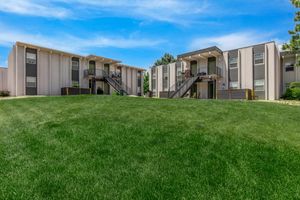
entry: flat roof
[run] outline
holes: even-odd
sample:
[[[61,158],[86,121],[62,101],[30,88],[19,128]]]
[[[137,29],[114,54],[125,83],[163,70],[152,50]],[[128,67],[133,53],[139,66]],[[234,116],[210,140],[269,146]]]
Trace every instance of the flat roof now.
[[[262,45],[273,43],[275,43],[275,41],[271,41],[269,42],[259,43],[257,44],[246,46],[238,48],[227,50],[226,50],[222,52],[227,52],[236,50],[248,48]]]
[[[198,54],[204,53],[211,52],[215,51],[221,54],[224,52],[216,46],[211,46],[213,47],[207,47],[209,48],[202,49],[195,51],[190,52],[178,55],[177,58],[182,58],[192,56]]]
[[[114,63],[118,63],[122,62],[114,59],[113,59],[100,56],[95,55],[91,55],[85,56],[73,53],[68,52],[55,49],[44,47],[38,45],[26,43],[17,41],[16,44],[18,46],[25,46],[31,48],[40,49],[49,52],[53,52],[59,54],[68,55],[76,57],[84,58],[88,58],[88,59],[92,58],[96,60],[102,60],[103,62]]]
[[[285,51],[281,51],[283,52],[280,52],[280,56],[295,56],[296,54],[300,54],[300,51],[298,52]]]
[[[44,47],[38,45],[26,43],[17,41],[16,44],[17,46],[21,46],[25,47],[26,45],[26,47],[38,49],[50,52],[54,52],[55,53],[69,55],[83,58],[84,56],[77,54],[72,53],[59,50],[50,48]]]
[[[120,63],[121,61],[108,58],[102,57],[103,56],[92,55],[88,55],[90,56],[86,56],[86,58],[97,61],[98,60],[105,62],[112,63]]]
[[[120,64],[122,63],[118,64],[117,66],[131,68],[136,69],[142,71],[146,71],[146,69],[134,66],[127,65],[125,64]]]

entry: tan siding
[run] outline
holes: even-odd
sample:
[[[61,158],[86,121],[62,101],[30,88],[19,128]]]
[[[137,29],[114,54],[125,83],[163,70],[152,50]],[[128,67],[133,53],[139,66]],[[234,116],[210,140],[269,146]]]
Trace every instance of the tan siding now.
[[[171,63],[169,66],[170,71],[169,76],[170,83],[169,88],[175,85],[176,81],[176,63]]]
[[[241,83],[242,89],[253,89],[253,58],[252,47],[248,47],[250,48],[245,48],[240,50],[241,60]]]
[[[24,96],[25,94],[25,56],[25,48],[23,47],[18,47],[17,50],[18,57],[17,58],[17,71],[16,75],[17,81],[17,96]]]
[[[7,83],[8,80],[7,77],[8,79],[8,72],[7,68],[0,68],[0,91],[4,90],[8,90],[7,85],[8,81]]]
[[[129,89],[128,93],[129,92],[131,94],[132,94],[132,90],[131,79],[132,78],[131,75],[131,71],[128,67],[127,70],[127,83],[126,81],[127,86]]]
[[[52,54],[51,57],[51,95],[60,95],[61,91],[59,90],[61,90],[59,82],[59,55],[57,54]]]
[[[133,93],[131,94],[136,95],[137,95],[137,70],[133,69],[132,70],[132,83]]]
[[[15,46],[13,46],[13,48],[9,55],[8,60],[8,90],[10,91],[10,95],[13,96],[15,96],[16,95],[15,90]]]
[[[38,90],[38,94],[41,95],[49,95],[49,60],[48,53],[46,52],[41,51],[39,52],[38,67],[38,84],[37,86]]]

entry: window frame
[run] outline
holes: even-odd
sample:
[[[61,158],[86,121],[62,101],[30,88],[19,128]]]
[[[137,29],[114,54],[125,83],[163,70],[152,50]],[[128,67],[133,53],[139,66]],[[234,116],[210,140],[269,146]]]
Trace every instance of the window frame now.
[[[257,79],[259,80],[254,80],[254,90],[257,91],[265,91],[265,86],[266,82],[265,84],[266,80],[264,79]],[[257,89],[257,87],[263,87],[263,90]],[[263,84],[257,84],[257,82],[260,82],[258,81],[262,81]]]
[[[33,65],[37,64],[37,54],[35,53],[30,52],[26,52],[26,64],[33,64]],[[29,56],[30,55],[32,56]]]
[[[263,52],[259,52],[261,53],[254,53],[253,56],[253,61],[255,66],[262,65],[266,64],[265,63],[265,53]],[[262,58],[258,59],[255,57],[260,54],[261,54],[262,54]],[[257,60],[262,60],[262,63],[256,63]]]
[[[29,88],[36,88],[37,86],[37,77],[30,76],[26,76],[26,87]],[[28,83],[34,83],[34,86],[28,85]],[[28,79],[34,79],[34,81],[28,81]]]

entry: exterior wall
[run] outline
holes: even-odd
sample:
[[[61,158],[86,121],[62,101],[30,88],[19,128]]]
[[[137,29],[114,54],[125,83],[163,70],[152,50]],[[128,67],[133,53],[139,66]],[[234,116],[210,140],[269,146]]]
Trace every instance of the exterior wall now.
[[[1,68],[0,66],[0,91],[8,90],[8,69],[6,68]]]
[[[286,67],[291,65],[295,65],[296,61],[296,57],[297,56],[293,55],[282,56],[282,64],[281,68],[282,76],[282,91],[281,95],[286,92],[287,86],[288,88],[289,83],[294,82],[300,82],[300,67],[298,67],[294,66],[294,70],[292,71],[286,71]]]
[[[169,88],[172,88],[176,83],[176,63],[173,63],[169,64]]]
[[[37,78],[36,82],[37,88],[37,95],[61,95],[61,88],[66,87],[72,87],[72,58],[71,54],[58,52],[54,50],[49,50],[41,47],[39,48],[32,48],[37,50]],[[10,92],[12,96],[21,96],[26,95],[26,47],[15,44],[8,58],[7,82],[5,86]],[[137,95],[137,74],[138,70],[135,68],[121,67],[122,75],[122,80],[130,89],[130,94]],[[78,56],[79,60],[79,87],[84,88],[89,88],[89,80],[84,77],[84,70],[88,69],[89,65],[89,60],[85,57]],[[96,63],[96,69],[100,70],[104,70],[104,63],[98,60]],[[116,72],[117,66],[116,64],[110,64],[110,72]],[[110,86],[110,91],[111,93],[115,90]],[[142,78],[142,88],[143,86],[143,76]],[[103,89],[102,83],[99,83]],[[1,83],[0,88],[3,87]]]
[[[16,76],[16,80],[17,78],[16,85],[16,94],[17,96],[21,96],[25,95],[25,48],[23,47],[17,47],[17,60],[16,71],[17,69]]]
[[[132,95],[137,95],[137,70],[133,69],[131,69],[132,75],[132,80],[131,78],[132,82],[132,89],[133,87]]]
[[[9,55],[8,60],[8,90],[10,91],[10,95],[13,96],[17,95],[16,94],[15,89],[16,89],[15,84],[15,60],[16,62],[15,55],[15,46],[13,46],[13,48]]]
[[[230,88],[229,81],[229,76],[231,72],[234,77],[231,81],[235,82],[236,89],[249,89],[253,90],[256,88],[257,94],[261,98],[270,100],[279,99],[282,93],[281,84],[281,78],[280,55],[277,46],[274,42],[261,44],[229,51],[223,52],[223,55],[216,57],[217,67],[222,68],[222,76],[216,80],[216,90],[226,90]],[[208,60],[200,56],[195,59],[197,62],[197,72],[200,73],[202,72],[207,73]],[[157,94],[163,91],[163,80],[162,66],[158,66],[154,68],[157,70]],[[197,84],[198,97],[203,98],[207,98],[208,96],[207,87],[208,83],[202,82]],[[295,81],[295,73],[300,78],[300,74],[296,73],[287,72],[283,78],[284,83]],[[173,67],[170,66],[169,76],[170,80],[170,87],[176,83],[176,64],[174,67],[175,71],[172,71]],[[254,53],[263,53],[264,57],[264,63],[259,63],[259,57],[258,60],[257,65],[254,65]],[[229,68],[229,56],[232,54],[237,57],[236,67]],[[190,69],[190,61],[181,61],[183,66],[183,71]],[[152,86],[152,80],[150,72],[150,86]],[[254,79],[256,79],[256,87],[253,85],[255,84]],[[288,59],[287,59],[282,62],[288,62]],[[294,71],[300,71],[298,68]],[[264,84],[264,88],[261,84]]]
[[[279,72],[280,74],[280,69],[278,65],[279,63],[279,53],[275,44],[276,43],[268,43],[270,44],[266,44],[267,54],[267,59],[266,57],[268,71],[267,76],[268,83],[267,86],[267,97],[266,99],[272,100],[279,99],[280,95],[279,87],[280,85],[280,80],[278,76]]]
[[[253,89],[253,51],[253,47],[249,47],[247,48],[241,49],[239,50],[240,60],[241,68],[240,66],[241,74],[241,84],[240,84],[242,89]]]
[[[157,69],[157,97],[160,97],[160,92],[163,91],[163,83],[162,78],[163,80],[163,75],[162,77],[163,73],[162,66],[158,66]]]

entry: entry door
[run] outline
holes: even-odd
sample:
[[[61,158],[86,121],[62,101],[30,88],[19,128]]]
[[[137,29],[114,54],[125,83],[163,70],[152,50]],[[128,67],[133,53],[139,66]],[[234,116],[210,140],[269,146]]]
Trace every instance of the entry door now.
[[[216,57],[211,57],[209,58],[208,59],[208,75],[216,74]]]
[[[208,99],[215,99],[216,97],[216,81],[212,81],[208,82]]]
[[[104,82],[104,93],[105,95],[109,95],[110,93],[110,87],[108,83]]]
[[[197,84],[193,84],[191,88],[191,92],[190,97],[193,98],[198,98],[197,93]]]
[[[110,65],[108,64],[104,64],[104,70],[107,76],[108,74],[109,76],[110,69]]]
[[[191,71],[191,76],[196,76],[197,74],[197,61],[191,61],[190,65]]]

